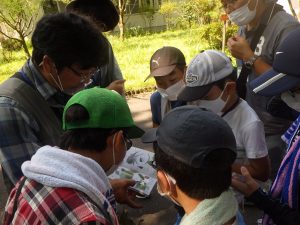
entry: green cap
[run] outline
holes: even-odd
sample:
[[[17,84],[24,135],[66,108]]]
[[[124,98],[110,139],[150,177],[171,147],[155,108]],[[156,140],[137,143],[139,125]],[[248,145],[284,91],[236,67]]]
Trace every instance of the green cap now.
[[[143,135],[144,131],[135,125],[131,115],[131,113],[126,101],[123,97],[116,92],[104,88],[94,87],[95,88],[86,89],[77,93],[68,101],[64,109],[63,116],[63,129],[67,130],[85,128],[103,128],[107,129],[120,128],[126,128],[127,134],[129,138],[138,138]],[[70,122],[65,122],[65,115],[67,110],[74,104],[78,104],[85,108],[89,114],[89,118],[87,120],[78,122],[74,121]]]

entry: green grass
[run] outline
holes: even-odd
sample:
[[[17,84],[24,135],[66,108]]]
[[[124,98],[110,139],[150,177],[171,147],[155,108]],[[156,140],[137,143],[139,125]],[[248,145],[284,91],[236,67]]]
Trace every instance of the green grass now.
[[[169,31],[136,37],[127,38],[122,43],[117,36],[109,35],[107,36],[113,46],[114,52],[124,77],[126,81],[125,85],[127,90],[137,89],[149,86],[153,86],[155,84],[154,79],[150,79],[144,82],[144,80],[150,72],[149,65],[150,58],[156,50],[164,46],[174,46],[180,49],[185,55],[187,63],[200,51],[208,45],[198,38],[199,29],[190,29],[186,30]],[[8,62],[4,62],[1,51],[0,58],[0,82],[4,81],[21,67],[25,61],[25,56],[22,51],[12,53],[12,59]]]

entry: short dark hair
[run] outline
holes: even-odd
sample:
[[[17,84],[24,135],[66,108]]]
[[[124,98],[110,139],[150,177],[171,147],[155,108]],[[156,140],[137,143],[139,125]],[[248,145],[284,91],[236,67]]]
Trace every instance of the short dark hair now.
[[[104,31],[106,31],[113,30],[118,23],[119,21],[119,16],[118,12],[116,8],[111,0],[75,0],[73,1],[67,5],[66,10],[68,12],[73,12],[82,15],[90,17],[95,24],[104,23],[105,27]]]
[[[200,168],[194,168],[186,164],[181,162],[173,157],[167,154],[156,144],[154,144],[156,165],[158,170],[160,169],[164,171],[170,175],[175,179],[178,186],[185,194],[192,198],[197,199],[206,199],[218,197],[220,194],[228,189],[231,183],[231,166],[227,163],[223,163],[230,161],[232,157],[230,150],[226,149],[217,149],[208,154],[204,160],[204,165]]]
[[[113,133],[119,129],[117,129],[87,128],[82,128],[78,129],[69,130],[63,133],[61,137],[59,147],[63,149],[67,149],[71,147],[79,149],[92,150],[103,151],[106,147],[106,141],[109,136]],[[85,108],[78,104],[74,104],[66,111],[65,118],[66,122],[78,122],[87,120],[89,117],[88,111]]]
[[[231,74],[230,74],[224,78],[215,82],[214,81],[214,85],[218,86],[221,90],[223,90],[225,86],[226,82],[231,81],[236,81],[237,77],[237,72],[236,68],[234,68]]]
[[[108,58],[108,42],[104,36],[89,22],[81,17],[71,13],[58,13],[44,16],[37,24],[32,36],[32,44],[33,48],[32,57],[34,63],[38,65],[42,62],[44,55],[48,55],[54,62],[58,70],[73,64],[78,64],[83,69],[88,69],[88,68],[101,66],[107,64]]]

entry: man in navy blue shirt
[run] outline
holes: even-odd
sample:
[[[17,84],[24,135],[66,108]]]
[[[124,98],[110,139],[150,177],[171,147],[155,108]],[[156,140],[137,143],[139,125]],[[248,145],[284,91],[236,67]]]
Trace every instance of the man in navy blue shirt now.
[[[146,79],[146,80],[150,77],[154,77],[155,81],[156,81],[157,91],[152,94],[150,98],[150,101],[152,116],[153,127],[158,127],[162,119],[167,112],[176,107],[181,106],[186,104],[185,102],[177,100],[177,96],[185,86],[183,79],[185,74],[186,66],[185,58],[182,52],[178,49],[174,47],[169,46],[165,46],[165,47],[158,49],[152,56],[150,60],[150,75]]]

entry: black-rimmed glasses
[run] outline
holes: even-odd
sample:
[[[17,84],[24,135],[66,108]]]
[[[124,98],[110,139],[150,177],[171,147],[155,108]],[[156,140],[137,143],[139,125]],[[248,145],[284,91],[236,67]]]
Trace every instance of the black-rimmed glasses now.
[[[127,135],[123,130],[123,135],[126,147],[126,150],[128,150],[132,147],[133,143],[132,143],[131,139],[129,139]]]
[[[157,165],[155,160],[153,159],[154,160],[150,161],[150,166],[152,166],[156,171],[157,169]]]
[[[85,74],[81,72],[76,71],[75,69],[70,66],[67,67],[75,74],[81,78],[80,83],[84,83],[86,84],[91,82],[91,78],[98,70],[97,68],[96,70],[94,69],[91,70]]]

